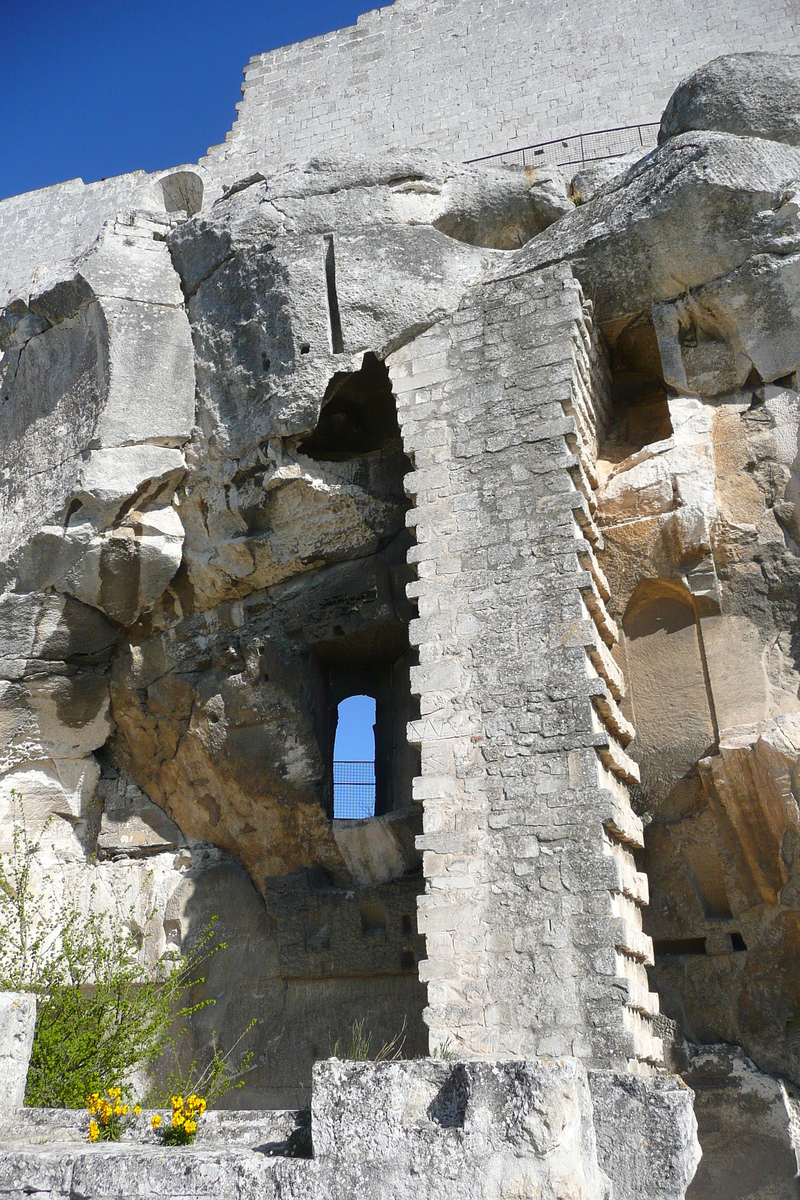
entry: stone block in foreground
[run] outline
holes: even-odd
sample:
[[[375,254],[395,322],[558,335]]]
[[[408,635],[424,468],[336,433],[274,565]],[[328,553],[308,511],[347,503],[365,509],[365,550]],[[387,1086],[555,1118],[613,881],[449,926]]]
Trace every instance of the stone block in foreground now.
[[[36,1002],[34,996],[8,992],[0,994],[0,1114],[10,1111],[21,1106],[23,1102],[28,1068],[33,1040],[36,1016]]]
[[[682,1200],[699,1158],[690,1089],[664,1077],[642,1078],[610,1072],[588,1073],[578,1060],[449,1061],[433,1059],[379,1063],[330,1060],[315,1067],[312,1102],[313,1158],[292,1158],[289,1135],[296,1126],[294,1114],[252,1113],[211,1114],[195,1146],[184,1149],[162,1149],[143,1120],[142,1131],[121,1143],[90,1145],[85,1139],[86,1115],[27,1110],[0,1127],[0,1199],[45,1192],[48,1200],[125,1200],[135,1196],[187,1200],[275,1200],[301,1196],[306,1200],[514,1200]]]

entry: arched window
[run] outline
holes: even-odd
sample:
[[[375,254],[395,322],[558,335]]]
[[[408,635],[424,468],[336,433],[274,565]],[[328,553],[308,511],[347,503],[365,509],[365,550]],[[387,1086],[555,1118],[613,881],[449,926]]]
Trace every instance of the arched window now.
[[[375,744],[376,704],[375,698],[363,694],[347,697],[338,704],[337,720],[333,761],[333,819],[362,819],[375,816],[376,807]]]

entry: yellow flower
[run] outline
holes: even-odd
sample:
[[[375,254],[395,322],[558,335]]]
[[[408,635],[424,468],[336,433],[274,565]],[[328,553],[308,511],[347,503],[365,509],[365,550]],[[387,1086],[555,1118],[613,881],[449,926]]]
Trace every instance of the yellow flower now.
[[[133,1111],[135,1116],[137,1117],[141,1115],[142,1109],[140,1104],[135,1104]]]
[[[197,1126],[197,1122],[191,1119],[187,1119],[184,1124],[184,1128],[187,1133],[192,1134],[196,1132]]]
[[[97,1122],[92,1119],[89,1124],[89,1138],[90,1142],[96,1142],[99,1137],[99,1128]]]
[[[172,1119],[172,1125],[175,1127],[179,1127],[183,1125],[186,1119],[182,1110],[177,1110],[173,1112]]]
[[[178,1095],[173,1095],[171,1098],[171,1103],[174,1110],[182,1108],[184,1102],[182,1096]]]
[[[117,1087],[107,1089],[109,1097],[119,1097],[121,1094],[121,1088]]]
[[[158,1114],[154,1114],[151,1119],[151,1125],[153,1130],[157,1130],[161,1126],[162,1122],[162,1117]]]
[[[200,1098],[198,1101],[197,1110],[201,1116],[206,1110],[207,1105],[205,1099]]]

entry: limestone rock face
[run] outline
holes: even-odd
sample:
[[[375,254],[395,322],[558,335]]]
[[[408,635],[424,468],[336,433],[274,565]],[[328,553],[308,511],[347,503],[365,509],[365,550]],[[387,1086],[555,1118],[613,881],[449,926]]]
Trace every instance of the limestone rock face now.
[[[800,56],[754,52],[721,56],[704,65],[682,82],[673,94],[662,117],[658,142],[692,130],[712,130],[800,145]]]
[[[248,1082],[250,1102],[301,1104],[311,1064],[362,1019],[386,1042],[405,1024],[408,1052],[425,1050],[415,904],[420,886],[420,808],[410,800],[419,756],[406,742],[405,725],[419,714],[411,694],[405,476],[411,467],[402,445],[384,356],[457,308],[462,296],[502,259],[573,207],[557,174],[452,166],[422,154],[393,154],[382,158],[318,161],[223,188],[204,172],[185,169],[60,191],[25,211],[7,201],[9,236],[2,278],[0,484],[0,818],[5,850],[22,803],[32,833],[47,827],[41,885],[88,906],[92,887],[107,907],[134,905],[150,957],[196,938],[204,919],[219,915],[230,944],[250,949],[214,976],[216,1024],[196,1020],[189,1039],[201,1054],[214,1029],[232,1038],[244,1005],[259,1016],[265,1048]],[[351,687],[375,694],[382,709],[382,815],[370,823],[332,823],[331,769],[336,703]]]
[[[800,144],[763,126],[676,130],[650,155],[588,179],[578,208],[555,174],[451,165],[408,151],[256,171],[227,188],[189,168],[32,201],[28,230],[19,205],[0,297],[0,844],[7,850],[19,791],[36,831],[49,820],[41,882],[89,901],[92,882],[107,908],[131,905],[150,954],[191,943],[206,919],[218,913],[231,949],[208,976],[220,1025],[195,1021],[188,1055],[234,1030],[243,1012],[259,1014],[258,1064],[238,1102],[305,1106],[311,1065],[362,1018],[387,1042],[406,1018],[407,1054],[427,1050],[419,964],[427,953],[415,921],[423,845],[432,894],[476,890],[469,840],[505,847],[504,911],[539,913],[560,968],[595,954],[597,978],[570,967],[581,1004],[628,995],[626,1046],[657,1012],[657,999],[644,985],[650,942],[635,923],[649,890],[647,932],[656,945],[651,977],[663,1008],[691,1041],[736,1043],[762,1070],[800,1082]],[[579,1063],[456,1068],[390,1064],[361,1087],[359,1068],[332,1066],[319,1081],[321,1145],[353,1136],[340,1091],[367,1108],[376,1163],[406,1174],[420,1147],[400,1146],[388,1102],[405,1104],[429,1150],[430,1123],[496,1164],[492,1195],[680,1197],[697,1162],[687,1095],[680,1086],[588,1079]],[[494,1047],[526,1045],[527,1028],[510,1031],[502,994],[513,955],[516,988],[547,993],[540,947],[526,930],[492,928],[495,970],[463,980],[457,995],[436,974],[432,950],[482,964],[489,935],[453,901],[428,907],[429,998],[456,1024],[466,1011]],[[379,805],[369,823],[338,820],[332,774],[338,703],[361,692],[375,698]],[[583,808],[573,824],[593,833],[594,858],[580,860],[607,909],[584,908],[559,825],[571,821],[557,797],[589,793],[587,763],[602,782],[604,810]],[[484,776],[517,798],[484,829],[443,829],[456,781],[465,794]],[[507,687],[531,687],[528,675],[553,651],[548,603],[562,597],[556,636],[576,654],[511,718]],[[567,544],[555,568],[531,539],[534,520]],[[493,585],[466,594],[464,560]],[[514,1153],[501,1152],[489,1114],[500,1114]],[[542,589],[541,627],[527,620],[531,589]],[[485,668],[481,725],[467,707]],[[595,931],[614,922],[609,954],[599,954]],[[583,932],[560,943],[563,913]],[[440,503],[457,458],[459,490]],[[341,1195],[360,1190],[362,1175],[342,1177]],[[634,783],[637,815],[626,806],[623,781]],[[501,603],[515,605],[513,629],[502,626]],[[464,1195],[472,1189],[468,1154],[460,1166]],[[506,305],[517,340],[503,341]],[[38,222],[53,224],[50,256]],[[494,613],[490,637],[476,611]],[[556,1035],[560,1002],[547,1002]]]
[[[735,1196],[747,1200],[782,1200],[796,1192],[800,1144],[798,1140],[798,1100],[795,1092],[783,1080],[760,1073],[738,1047],[729,1045],[699,1046],[691,1057],[686,1077],[695,1093],[695,1107],[703,1149],[703,1156],[689,1195],[709,1198]]]
[[[36,1000],[28,995],[7,992],[0,994],[0,1115],[6,1116],[13,1110],[22,1106],[36,1018]]]

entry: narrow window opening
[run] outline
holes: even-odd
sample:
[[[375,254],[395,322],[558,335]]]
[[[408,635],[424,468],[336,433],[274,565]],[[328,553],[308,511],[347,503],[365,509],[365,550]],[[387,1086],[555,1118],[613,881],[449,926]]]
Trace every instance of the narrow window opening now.
[[[364,694],[346,698],[339,703],[333,758],[333,819],[363,819],[376,816],[375,745],[376,700]]]
[[[733,952],[746,952],[747,947],[743,937],[740,932],[731,932],[730,937]]]
[[[333,354],[340,354],[344,352],[344,347],[341,320],[336,283],[336,270],[334,240],[333,234],[324,235],[326,284],[330,326],[331,346]]]

